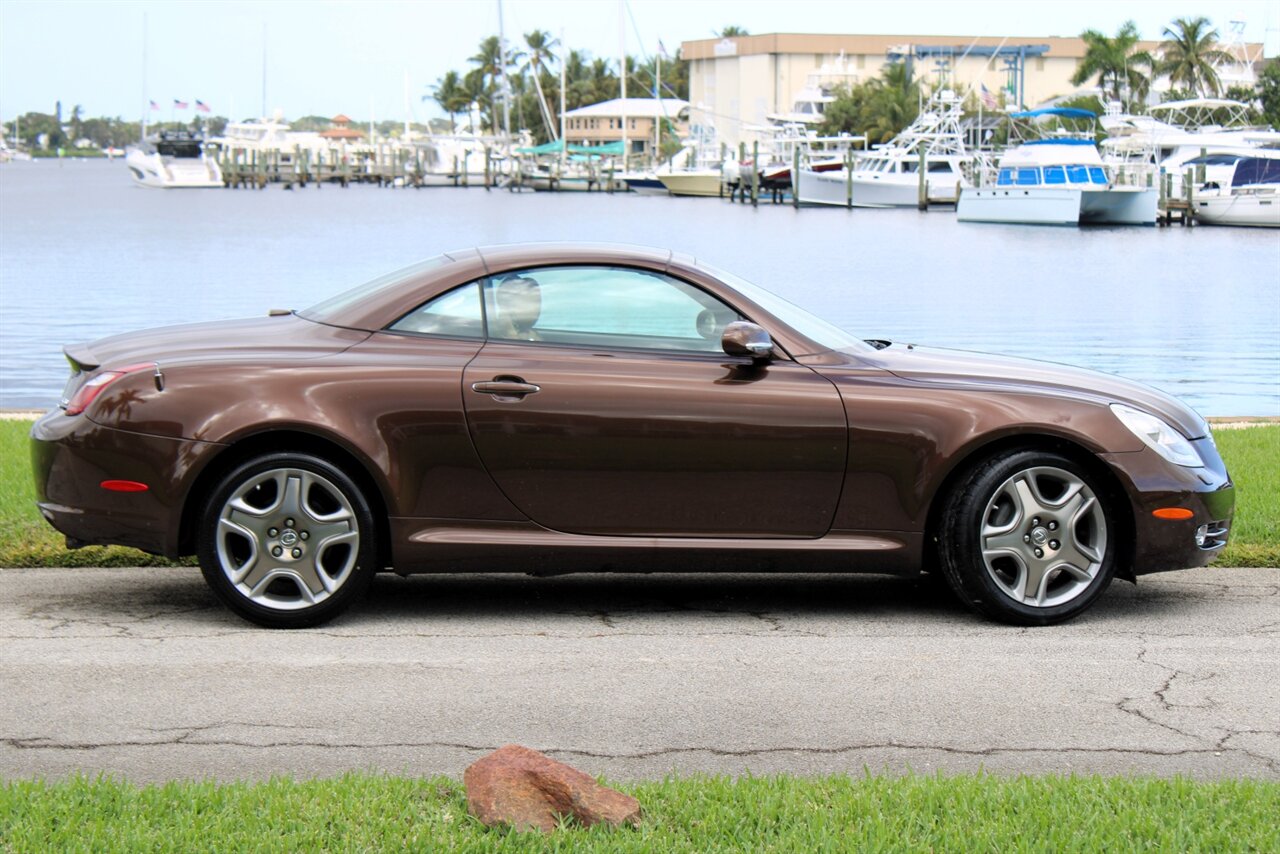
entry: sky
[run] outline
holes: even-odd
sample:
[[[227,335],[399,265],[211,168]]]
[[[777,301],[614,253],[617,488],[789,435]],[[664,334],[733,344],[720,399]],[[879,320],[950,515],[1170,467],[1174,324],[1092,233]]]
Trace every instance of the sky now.
[[[164,108],[152,115],[168,121],[173,100],[206,102],[215,114],[244,118],[263,114],[264,49],[267,114],[279,108],[287,118],[344,113],[354,117],[421,121],[441,114],[428,97],[431,85],[450,69],[465,71],[481,39],[498,31],[498,0],[53,0],[0,0],[0,119],[31,111],[50,112],[61,99],[64,118],[77,103],[85,114],[138,118],[150,99]],[[616,58],[623,38],[630,54],[653,54],[660,39],[672,54],[682,41],[710,37],[729,24],[757,33],[792,32],[1021,37],[1074,36],[1089,28],[1112,34],[1128,19],[1134,20],[1144,38],[1156,39],[1173,18],[1207,16],[1225,38],[1231,19],[1246,21],[1245,40],[1265,43],[1267,56],[1280,55],[1280,0],[1153,0],[1061,0],[1052,3],[1029,0],[916,0],[884,3],[844,0],[516,0],[502,3],[508,40],[538,27],[593,55]]]

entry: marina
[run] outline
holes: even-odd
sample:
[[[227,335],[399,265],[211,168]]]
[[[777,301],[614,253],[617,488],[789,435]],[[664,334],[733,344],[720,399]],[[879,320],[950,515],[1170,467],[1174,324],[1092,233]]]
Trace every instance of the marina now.
[[[0,341],[0,407],[45,407],[55,403],[66,376],[62,345],[152,326],[264,314],[272,308],[299,309],[384,272],[463,245],[573,239],[665,245],[731,269],[865,337],[1026,356],[1100,369],[1155,385],[1184,399],[1206,416],[1280,416],[1280,244],[1275,230],[1242,228],[1142,229],[1113,225],[1073,229],[961,223],[954,216],[900,209],[822,209],[621,193],[543,193],[431,187],[413,193],[367,186],[294,192],[151,191],[133,185],[119,162],[35,161],[0,166],[0,207],[25,213],[0,219],[0,269],[5,305]]]

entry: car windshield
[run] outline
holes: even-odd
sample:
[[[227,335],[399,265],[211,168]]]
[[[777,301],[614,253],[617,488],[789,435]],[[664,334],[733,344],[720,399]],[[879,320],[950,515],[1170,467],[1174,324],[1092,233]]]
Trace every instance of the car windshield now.
[[[369,298],[380,290],[397,285],[405,280],[453,262],[452,258],[444,254],[378,277],[358,286],[345,291],[298,312],[301,317],[316,322],[339,325],[343,314],[353,306]]]
[[[726,283],[805,337],[819,345],[822,350],[868,351],[875,348],[856,336],[817,317],[804,309],[765,289],[728,272],[700,262],[699,266]]]

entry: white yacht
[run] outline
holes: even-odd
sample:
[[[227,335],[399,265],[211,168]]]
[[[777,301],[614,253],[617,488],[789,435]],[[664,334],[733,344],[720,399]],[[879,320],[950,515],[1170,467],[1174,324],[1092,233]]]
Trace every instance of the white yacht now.
[[[959,124],[964,100],[951,90],[941,90],[931,98],[914,122],[888,143],[869,152],[859,152],[851,173],[842,166],[830,168],[831,164],[802,166],[793,180],[793,191],[801,204],[815,204],[862,207],[897,207],[918,205],[922,177],[919,172],[922,151],[925,156],[925,173],[923,180],[929,200],[935,202],[954,202],[958,188],[971,185],[963,170],[972,159],[966,148]]]
[[[1061,131],[1055,135],[1024,141],[1007,150],[1001,157],[994,180],[985,181],[983,186],[963,189],[956,211],[959,221],[1063,225],[1077,225],[1082,223],[1155,225],[1159,192],[1155,186],[1118,185],[1108,173],[1090,131],[1080,135]],[[1059,119],[1092,121],[1097,116],[1088,110],[1054,107],[1009,115],[1011,119],[1041,120]]]
[[[1234,163],[1231,179],[1224,185],[1213,184],[1196,192],[1193,198],[1193,210],[1196,221],[1209,224],[1280,228],[1280,151],[1276,157],[1241,157]]]
[[[293,131],[285,121],[282,110],[276,110],[272,117],[238,122],[228,122],[220,136],[210,138],[208,142],[210,147],[223,149],[227,151],[242,150],[248,152],[280,152],[285,155],[291,155],[296,151],[309,151],[313,155],[334,145],[334,141],[323,138],[319,132],[309,131]]]
[[[1157,167],[1161,173],[1171,176],[1171,194],[1181,195],[1183,177],[1188,167],[1206,164],[1199,159],[1206,155],[1252,156],[1263,146],[1280,146],[1280,132],[1249,125],[1249,105],[1226,99],[1198,98],[1152,105],[1149,109],[1150,115],[1123,114],[1118,104],[1110,103],[1099,122],[1109,135],[1100,145],[1106,163],[1115,169],[1139,167]],[[1227,159],[1222,163],[1208,163],[1207,166],[1226,165],[1226,169],[1209,170],[1203,180],[1229,180],[1233,159]]]
[[[130,147],[126,152],[125,163],[135,183],[143,187],[164,189],[179,188],[212,188],[224,186],[222,173],[216,158],[207,154],[200,136],[183,131],[160,133],[141,146]]]

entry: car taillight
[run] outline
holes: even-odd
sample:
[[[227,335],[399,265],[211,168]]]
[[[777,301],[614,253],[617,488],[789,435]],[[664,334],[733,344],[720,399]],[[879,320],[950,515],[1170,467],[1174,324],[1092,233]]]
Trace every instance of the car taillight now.
[[[82,384],[65,406],[65,415],[76,415],[81,413],[113,382],[121,377],[134,372],[153,369],[157,367],[155,362],[133,364],[119,369],[102,371]]]

